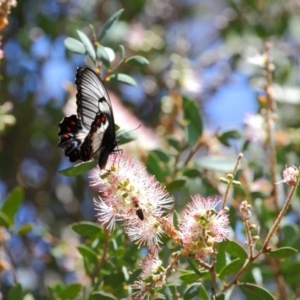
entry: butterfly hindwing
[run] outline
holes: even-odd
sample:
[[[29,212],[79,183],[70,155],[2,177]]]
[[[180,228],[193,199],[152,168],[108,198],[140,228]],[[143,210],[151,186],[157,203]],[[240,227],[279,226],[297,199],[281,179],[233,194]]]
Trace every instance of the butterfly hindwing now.
[[[86,161],[90,160],[95,153],[100,149],[99,165],[102,170],[107,162],[109,154],[113,152],[117,144],[115,136],[115,127],[112,107],[106,90],[98,75],[90,69],[86,68],[78,68],[75,81],[77,88],[77,116],[73,115],[65,118],[59,125],[60,129],[59,135],[60,139],[58,146],[63,149],[71,162],[78,160]]]

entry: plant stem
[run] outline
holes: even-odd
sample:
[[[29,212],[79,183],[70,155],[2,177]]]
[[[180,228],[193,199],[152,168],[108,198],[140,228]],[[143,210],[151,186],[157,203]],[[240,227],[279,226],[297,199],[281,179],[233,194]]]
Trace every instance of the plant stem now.
[[[265,46],[266,48],[266,52],[265,73],[266,83],[264,87],[264,90],[266,94],[267,102],[266,116],[267,126],[267,134],[268,138],[267,140],[270,151],[270,170],[271,182],[276,182],[276,167],[277,163],[276,156],[275,133],[275,125],[274,118],[276,111],[276,104],[274,100],[273,94],[271,93],[272,83],[273,83],[272,79],[272,75],[274,67],[272,63],[271,53],[271,44],[267,42]],[[280,209],[278,203],[278,189],[276,185],[273,188],[273,199],[276,210],[279,214]]]
[[[286,213],[291,202],[293,196],[297,188],[299,181],[299,176],[295,185],[292,189],[283,207],[274,223],[264,243],[263,247],[262,247],[264,251],[268,251],[268,245],[271,239],[274,235],[278,229],[281,221],[282,221],[283,217]]]
[[[225,207],[226,202],[230,188],[232,184],[232,179],[228,184],[222,200],[222,204],[221,209],[224,209]],[[241,152],[238,156],[238,158],[235,165],[234,169],[232,173],[233,177],[233,179],[235,175],[239,164],[243,156],[243,155]]]

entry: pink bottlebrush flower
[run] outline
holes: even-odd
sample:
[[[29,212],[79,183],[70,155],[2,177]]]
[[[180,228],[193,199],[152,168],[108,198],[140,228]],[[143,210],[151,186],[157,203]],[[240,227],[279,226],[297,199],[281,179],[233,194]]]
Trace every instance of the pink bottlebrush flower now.
[[[166,275],[160,272],[164,272],[164,268],[162,266],[162,262],[159,258],[157,252],[158,254],[158,250],[156,247],[153,252],[148,254],[145,260],[141,263],[142,272],[140,276],[140,280],[134,282],[132,288],[137,291],[134,293],[135,299],[155,299],[163,297],[164,298],[161,294],[155,291],[155,288],[159,288],[163,286],[166,282]],[[149,287],[149,283],[151,283],[151,287]]]
[[[149,253],[145,259],[143,260],[141,264],[142,272],[140,275],[141,279],[146,280],[153,277],[154,276],[159,272],[162,266],[162,261],[158,258],[157,250],[153,253]]]
[[[290,186],[294,186],[297,184],[299,176],[299,171],[295,166],[289,167],[286,166],[286,167],[283,172],[283,180],[280,181],[274,184],[285,183]]]
[[[229,219],[224,209],[218,212],[215,209],[220,200],[209,198],[201,198],[199,194],[192,197],[192,201],[183,212],[183,219],[180,226],[180,235],[182,240],[183,252],[186,255],[192,255],[199,259],[203,259],[210,255],[213,251],[214,243],[223,241],[228,236],[229,232],[225,227],[229,225]]]
[[[109,230],[113,230],[116,221],[124,221],[124,228],[131,241],[136,242],[139,246],[145,244],[151,248],[157,246],[160,241],[160,236],[164,233],[160,223],[161,217],[167,215],[173,206],[173,200],[157,181],[147,173],[144,166],[119,152],[110,156],[105,170],[96,169],[93,176],[90,184],[99,187],[99,199],[94,200],[96,210],[98,211],[99,222],[106,226]]]

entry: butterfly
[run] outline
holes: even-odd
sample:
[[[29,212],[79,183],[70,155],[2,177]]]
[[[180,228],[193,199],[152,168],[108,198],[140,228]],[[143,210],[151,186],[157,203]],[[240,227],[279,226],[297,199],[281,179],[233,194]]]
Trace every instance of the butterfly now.
[[[98,162],[100,169],[104,169],[110,154],[115,151],[118,141],[116,140],[114,116],[110,100],[103,83],[98,75],[92,69],[78,67],[76,74],[75,83],[77,87],[76,101],[77,107],[77,115],[72,115],[63,119],[59,124],[60,130],[58,134],[60,138],[59,147],[64,150],[64,153],[72,163],[78,160],[85,161],[90,160],[97,151],[100,150],[99,160]]]

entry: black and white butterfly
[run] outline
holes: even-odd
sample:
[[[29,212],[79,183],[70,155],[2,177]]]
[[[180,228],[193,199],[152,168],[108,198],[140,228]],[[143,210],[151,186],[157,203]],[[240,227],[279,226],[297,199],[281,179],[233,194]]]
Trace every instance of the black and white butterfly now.
[[[63,149],[65,154],[72,163],[78,160],[85,161],[90,160],[97,151],[100,150],[99,161],[99,165],[100,169],[104,169],[106,165],[109,155],[113,152],[118,143],[116,139],[114,118],[111,103],[107,92],[99,76],[92,69],[78,67],[76,75],[75,83],[77,87],[77,115],[72,115],[63,119],[59,125],[60,129],[59,133],[60,141],[58,146]]]

